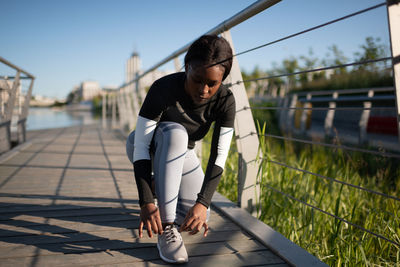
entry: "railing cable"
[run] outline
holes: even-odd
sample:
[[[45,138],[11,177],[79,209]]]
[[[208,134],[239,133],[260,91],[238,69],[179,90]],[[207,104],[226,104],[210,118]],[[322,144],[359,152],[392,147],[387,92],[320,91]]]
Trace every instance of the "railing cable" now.
[[[238,53],[232,56],[235,57],[245,54],[276,43],[286,40],[305,33],[321,28],[326,26],[352,17],[375,9],[386,5],[386,2],[384,2],[374,6],[358,11],[331,21],[312,27],[307,29],[287,36],[267,43],[258,46]],[[211,66],[220,64],[226,61],[231,59],[232,58],[228,58],[223,60],[211,65]]]
[[[261,136],[270,137],[283,140],[292,141],[309,144],[322,146],[334,148],[347,150],[366,153],[377,155],[390,158],[395,158],[400,159],[400,155],[395,154],[386,152],[383,152],[365,149],[346,146],[342,145],[338,145],[319,142],[289,137],[280,136],[269,134],[256,134],[260,137]]]
[[[367,110],[391,110],[395,111],[398,109],[395,107],[369,107],[371,108],[365,107],[248,107],[246,106],[242,109],[247,110],[245,109],[258,110],[311,110],[322,111],[331,110],[346,111]],[[370,100],[373,101],[373,99]]]
[[[349,183],[345,182],[329,177],[319,174],[309,171],[291,166],[288,165],[280,162],[271,160],[267,158],[263,157],[262,159],[275,164],[292,169],[298,171],[316,176],[324,179],[329,181],[338,183],[351,187],[368,192],[374,194],[382,196],[388,198],[398,201],[400,201],[400,198],[383,193],[379,192],[366,188]]]
[[[331,66],[308,70],[301,71],[290,73],[279,74],[256,78],[244,80],[234,82],[226,85],[231,86],[237,84],[256,81],[269,79],[283,77],[296,75],[308,73],[313,72],[322,71],[332,69],[347,67],[351,66],[360,65],[378,62],[381,61],[392,60],[392,57],[386,57],[382,58],[363,61],[354,62],[345,64]]]
[[[308,203],[288,194],[277,189],[265,183],[263,185],[274,191],[287,197],[291,199],[301,203],[305,205],[321,212],[347,224],[355,227],[361,230],[377,237],[393,244],[399,247],[400,247],[400,243],[399,243],[388,238],[384,236],[367,229],[338,216],[323,210],[313,205]]]

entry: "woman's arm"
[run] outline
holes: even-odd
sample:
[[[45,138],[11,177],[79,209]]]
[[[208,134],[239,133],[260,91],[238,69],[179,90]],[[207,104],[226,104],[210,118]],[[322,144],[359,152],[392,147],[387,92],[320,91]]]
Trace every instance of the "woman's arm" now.
[[[149,203],[154,203],[153,195],[151,188],[151,170],[150,145],[157,123],[156,121],[150,120],[140,116],[138,118],[135,132],[134,149],[133,159],[134,163],[134,173],[139,195],[139,202],[140,206]]]
[[[226,160],[228,155],[233,134],[233,128],[227,127],[220,127],[216,122],[215,126],[212,140],[210,156],[201,190],[198,195],[197,202],[203,204],[206,208],[210,205],[212,197],[218,185],[220,179],[223,172]]]

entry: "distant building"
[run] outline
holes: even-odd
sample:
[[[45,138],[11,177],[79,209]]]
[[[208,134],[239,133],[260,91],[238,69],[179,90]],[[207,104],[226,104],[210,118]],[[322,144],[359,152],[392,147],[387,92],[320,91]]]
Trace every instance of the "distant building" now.
[[[96,81],[85,81],[83,82],[82,82],[78,90],[78,94],[83,101],[92,100],[93,98],[101,93],[101,89],[98,82]]]
[[[131,56],[127,61],[126,63],[125,74],[126,72],[125,79],[125,83],[127,83],[133,80],[138,76],[139,76],[144,73],[144,70],[142,70],[141,61],[139,54],[137,52],[133,52]],[[141,77],[140,83],[140,87],[142,88],[146,88],[150,87],[153,82],[158,79],[166,75],[175,72],[173,71],[168,71],[154,70],[153,72],[149,73],[142,78]]]

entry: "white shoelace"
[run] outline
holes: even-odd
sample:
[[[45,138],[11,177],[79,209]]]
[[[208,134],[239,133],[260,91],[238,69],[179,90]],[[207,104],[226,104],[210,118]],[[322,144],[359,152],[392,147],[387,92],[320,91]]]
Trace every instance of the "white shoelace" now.
[[[167,244],[171,242],[175,242],[179,239],[178,236],[178,232],[177,234],[176,230],[173,225],[169,225],[165,227],[164,233],[166,241]]]

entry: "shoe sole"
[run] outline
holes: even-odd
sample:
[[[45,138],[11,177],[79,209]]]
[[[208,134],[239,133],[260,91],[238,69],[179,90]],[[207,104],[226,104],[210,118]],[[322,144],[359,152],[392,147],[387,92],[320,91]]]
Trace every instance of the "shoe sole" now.
[[[160,258],[165,261],[169,263],[187,263],[188,261],[188,259],[184,259],[180,260],[177,261],[173,260],[167,258],[162,255],[161,250],[158,243],[157,242],[157,246],[159,253]]]

